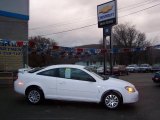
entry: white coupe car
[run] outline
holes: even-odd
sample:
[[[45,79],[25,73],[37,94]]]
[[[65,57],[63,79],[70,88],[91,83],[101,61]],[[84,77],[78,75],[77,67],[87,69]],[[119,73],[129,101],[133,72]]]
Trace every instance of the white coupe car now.
[[[126,68],[127,71],[130,72],[139,72],[140,70],[139,66],[136,64],[130,64],[132,65],[128,65]]]
[[[17,93],[22,94],[26,96],[28,102],[32,104],[38,104],[44,100],[45,99],[63,100],[76,101],[83,101],[87,102],[104,103],[105,107],[109,108],[110,109],[114,109],[118,107],[123,103],[123,104],[128,103],[133,103],[138,101],[138,92],[133,84],[130,83],[119,79],[113,78],[104,78],[95,73],[86,67],[78,65],[53,65],[43,68],[33,69],[29,71],[26,72],[22,72],[18,73],[18,78],[14,83],[14,88]]]

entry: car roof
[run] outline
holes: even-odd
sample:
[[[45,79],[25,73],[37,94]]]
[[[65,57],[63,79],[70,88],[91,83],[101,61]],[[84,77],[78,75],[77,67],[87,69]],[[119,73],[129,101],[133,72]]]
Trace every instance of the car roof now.
[[[49,69],[54,68],[69,67],[74,68],[78,68],[82,69],[86,67],[85,66],[72,64],[60,64],[56,65],[52,65],[45,68]]]
[[[150,65],[148,64],[140,64],[143,65]]]
[[[35,70],[33,69],[28,72],[31,73],[35,73],[35,74],[42,71],[56,68],[65,68],[63,67],[70,68],[76,68],[83,69],[86,67],[81,65],[67,64],[59,64],[57,65],[52,65],[40,68],[41,69]],[[35,69],[36,69],[36,68],[35,67]]]
[[[129,64],[133,66],[136,65],[138,64],[136,64]]]

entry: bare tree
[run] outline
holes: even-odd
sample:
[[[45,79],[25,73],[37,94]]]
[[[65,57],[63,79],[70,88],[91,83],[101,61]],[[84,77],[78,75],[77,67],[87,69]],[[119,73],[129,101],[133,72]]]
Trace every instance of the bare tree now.
[[[150,45],[150,42],[146,40],[146,36],[145,33],[143,33],[137,30],[134,25],[131,25],[127,23],[125,24],[120,24],[114,27],[113,30],[113,41],[114,47],[121,48],[130,48],[128,49],[133,48],[142,47],[146,47]],[[144,61],[146,57],[146,54],[141,54],[141,56],[140,57],[140,53],[135,53],[128,52],[124,53],[118,53],[119,57],[115,57],[116,59],[119,58],[118,61],[119,64],[125,64],[138,63],[146,62],[148,61]]]
[[[53,58],[54,57],[50,56],[50,50],[49,48],[53,46],[55,46],[58,44],[52,39],[39,36],[33,36],[35,37],[30,37],[29,40],[31,42],[35,45],[31,46],[28,47],[32,48],[33,47],[37,50],[32,49],[34,50],[29,54],[29,66],[34,67],[38,67],[45,66],[51,64],[52,64]]]
[[[120,24],[114,27],[113,30],[113,37],[114,45],[116,45],[120,47],[125,47],[129,48],[136,47],[141,47],[149,45],[149,43],[146,39],[146,37],[145,33],[143,33],[137,30],[134,25],[131,25],[127,23],[125,24]]]
[[[40,36],[33,36],[35,37],[30,37],[29,40],[30,41],[34,42],[37,47],[47,45],[57,45],[57,44],[54,39],[42,37]]]

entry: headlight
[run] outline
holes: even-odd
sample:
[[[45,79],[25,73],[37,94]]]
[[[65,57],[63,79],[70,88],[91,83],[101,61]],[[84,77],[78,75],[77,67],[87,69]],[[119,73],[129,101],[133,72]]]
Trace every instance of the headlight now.
[[[135,88],[130,86],[126,86],[125,89],[130,93],[131,93],[135,92]]]

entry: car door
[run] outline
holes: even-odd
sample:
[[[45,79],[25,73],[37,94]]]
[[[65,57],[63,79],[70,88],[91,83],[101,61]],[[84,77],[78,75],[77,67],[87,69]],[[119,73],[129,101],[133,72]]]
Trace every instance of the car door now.
[[[98,90],[96,80],[90,75],[84,71],[80,69],[74,68],[60,68],[59,71],[59,75],[64,79],[57,79],[57,94],[60,98],[65,99],[71,100],[86,101],[97,101],[98,99]]]
[[[46,70],[45,70],[38,73],[37,74],[36,78],[37,76],[37,81],[43,86],[44,86],[45,91],[43,92],[45,92],[45,96],[48,98],[55,98],[57,95],[57,80],[56,82],[58,75],[58,69],[57,68]]]

